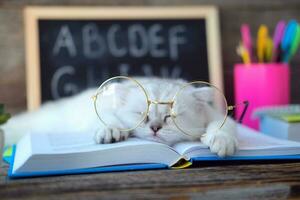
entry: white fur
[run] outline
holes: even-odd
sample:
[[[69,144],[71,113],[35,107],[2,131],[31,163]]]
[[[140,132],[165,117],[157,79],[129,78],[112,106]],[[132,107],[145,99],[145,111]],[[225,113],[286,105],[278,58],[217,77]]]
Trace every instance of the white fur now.
[[[176,113],[187,120],[182,125],[187,128],[192,127],[198,128],[200,133],[206,130],[206,134],[201,136],[200,134],[188,135],[182,133],[174,124],[171,118],[166,116],[170,115],[169,105],[150,105],[148,120],[141,123],[141,125],[134,130],[129,132],[123,132],[113,128],[108,128],[102,124],[96,116],[91,98],[95,93],[96,89],[89,89],[73,97],[63,99],[56,102],[50,102],[45,104],[38,110],[34,112],[21,114],[14,117],[6,124],[2,127],[5,132],[5,144],[10,145],[16,143],[20,137],[30,131],[39,132],[84,132],[91,131],[95,132],[95,141],[98,143],[109,143],[124,140],[131,136],[159,142],[171,145],[181,141],[201,141],[210,147],[211,151],[222,157],[234,154],[237,147],[237,142],[235,134],[236,130],[235,123],[232,119],[228,118],[224,125],[221,129],[217,130],[218,122],[207,124],[209,118],[218,116],[218,113],[209,106],[202,103],[206,97],[205,92],[198,93],[198,89],[190,88],[187,92],[181,95],[182,106],[175,108]],[[119,113],[127,113],[126,116],[116,113],[112,113],[111,118],[116,127],[128,128],[133,126],[132,122],[139,118],[139,114],[144,111],[143,105],[145,99],[136,87],[128,82],[120,84],[116,84],[116,91],[122,101],[118,102],[120,109],[124,109]],[[171,101],[175,94],[182,86],[186,82],[182,80],[178,80],[154,78],[138,78],[137,80],[144,86],[151,100],[162,101]],[[109,114],[112,105],[111,101],[106,101],[105,108]],[[155,133],[150,127],[162,127]]]

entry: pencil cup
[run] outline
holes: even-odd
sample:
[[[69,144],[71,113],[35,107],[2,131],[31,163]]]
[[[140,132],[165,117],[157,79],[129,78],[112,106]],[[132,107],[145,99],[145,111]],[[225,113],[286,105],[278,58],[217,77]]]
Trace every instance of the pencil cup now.
[[[254,63],[252,64],[236,64],[234,67],[234,79],[235,101],[236,104],[240,103],[246,100],[249,101],[249,106],[243,120],[243,124],[258,130],[259,126],[259,122],[258,119],[253,119],[252,116],[254,110],[260,107],[274,105],[282,105],[289,104],[290,98],[290,73],[288,64],[282,63]],[[243,110],[243,106],[237,106],[235,112],[236,119],[240,116]]]

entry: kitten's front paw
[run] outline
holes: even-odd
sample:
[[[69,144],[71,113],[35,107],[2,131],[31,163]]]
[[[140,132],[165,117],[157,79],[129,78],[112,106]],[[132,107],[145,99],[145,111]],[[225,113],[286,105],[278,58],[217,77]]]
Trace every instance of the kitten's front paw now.
[[[104,129],[99,129],[95,134],[94,139],[96,143],[100,144],[104,144],[117,142],[125,140],[128,138],[129,134],[128,132],[121,132],[121,131],[117,129],[107,128],[102,128]]]
[[[238,144],[236,138],[221,131],[215,134],[207,134],[202,136],[201,138],[201,142],[204,144],[208,145],[210,148],[211,152],[215,153],[220,157],[230,156],[234,154],[238,146]]]

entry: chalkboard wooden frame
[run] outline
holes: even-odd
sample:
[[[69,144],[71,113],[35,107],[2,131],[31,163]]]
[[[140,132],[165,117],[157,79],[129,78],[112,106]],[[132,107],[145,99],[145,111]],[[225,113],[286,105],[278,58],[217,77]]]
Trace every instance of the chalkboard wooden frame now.
[[[41,105],[41,91],[40,68],[40,60],[38,26],[38,20],[43,19],[64,19],[68,20],[77,19],[87,20],[92,19],[116,19],[120,20],[125,19],[205,19],[206,25],[208,65],[209,77],[210,82],[223,90],[223,75],[221,63],[220,36],[218,14],[217,7],[209,6],[177,7],[44,7],[32,6],[24,8],[25,26],[26,64],[26,78],[27,100],[27,106],[28,110],[35,110]]]

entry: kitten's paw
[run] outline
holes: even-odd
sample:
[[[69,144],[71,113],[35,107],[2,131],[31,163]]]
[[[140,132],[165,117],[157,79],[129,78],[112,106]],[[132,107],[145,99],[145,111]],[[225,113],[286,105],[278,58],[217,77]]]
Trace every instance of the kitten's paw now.
[[[120,130],[116,129],[109,128],[105,128],[103,129],[99,129],[95,134],[94,139],[96,143],[101,144],[105,144],[117,142],[125,140],[128,138],[129,134],[128,132],[121,132]]]
[[[221,131],[215,134],[207,134],[202,136],[201,138],[201,142],[204,144],[208,145],[210,148],[211,152],[215,153],[220,157],[230,156],[234,154],[237,149],[238,145],[237,141],[235,137],[228,134],[224,132]]]

